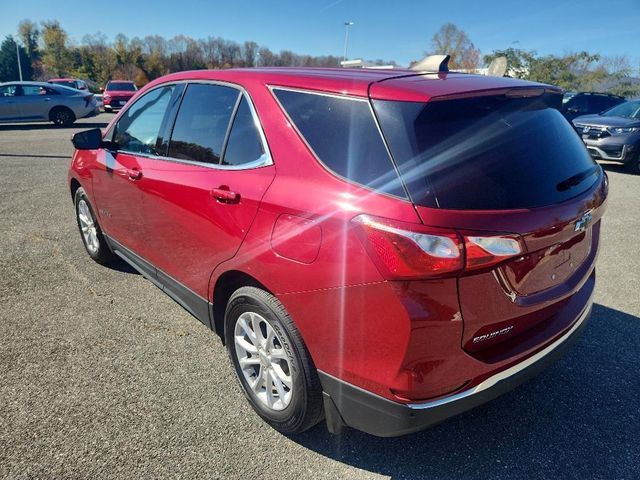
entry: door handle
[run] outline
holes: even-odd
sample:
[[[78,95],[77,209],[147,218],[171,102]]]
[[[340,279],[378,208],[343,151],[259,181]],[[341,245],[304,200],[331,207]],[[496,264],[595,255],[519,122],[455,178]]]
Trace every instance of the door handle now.
[[[240,202],[240,194],[231,190],[227,185],[222,185],[218,187],[211,190],[211,194],[217,201],[221,203],[234,204]]]
[[[126,169],[127,174],[130,180],[138,180],[143,177],[142,176],[142,171],[136,168],[131,168],[133,169]]]

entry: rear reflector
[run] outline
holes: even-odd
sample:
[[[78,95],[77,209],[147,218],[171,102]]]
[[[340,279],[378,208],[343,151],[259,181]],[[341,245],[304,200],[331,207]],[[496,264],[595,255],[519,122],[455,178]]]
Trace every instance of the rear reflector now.
[[[496,265],[507,259],[521,254],[523,250],[520,240],[515,236],[463,236],[455,231],[395,221],[368,215],[359,215],[352,220],[359,238],[383,277],[390,280],[412,279],[448,276],[466,271],[488,268]]]

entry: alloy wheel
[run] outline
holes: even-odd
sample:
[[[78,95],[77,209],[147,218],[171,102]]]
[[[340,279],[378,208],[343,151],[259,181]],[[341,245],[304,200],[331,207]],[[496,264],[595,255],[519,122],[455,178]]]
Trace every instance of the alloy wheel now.
[[[263,405],[272,410],[277,411],[284,410],[291,402],[293,393],[292,384],[292,366],[279,335],[265,318],[254,312],[244,312],[237,319],[234,330],[235,353],[243,375],[244,379],[255,396]]]
[[[77,214],[79,219],[80,227],[85,243],[90,253],[95,254],[99,248],[99,242],[96,225],[88,205],[84,199],[80,199],[78,203],[78,210]]]

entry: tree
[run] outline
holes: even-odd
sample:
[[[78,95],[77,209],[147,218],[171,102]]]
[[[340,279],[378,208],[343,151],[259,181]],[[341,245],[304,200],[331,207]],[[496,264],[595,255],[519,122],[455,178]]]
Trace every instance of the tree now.
[[[13,37],[7,36],[0,46],[0,82],[13,81],[19,80],[19,73],[16,52],[16,42]],[[18,48],[22,70],[23,80],[32,80],[32,69],[28,57],[24,48],[20,46]]]
[[[496,58],[502,56],[506,57],[507,61],[507,75],[515,78],[528,79],[532,64],[536,59],[536,52],[520,49],[508,48],[504,50],[495,50],[491,53],[484,56],[484,61],[487,66]]]
[[[47,73],[57,76],[66,76],[72,68],[73,64],[71,55],[67,46],[67,35],[60,25],[58,21],[45,21],[43,25],[42,35],[44,44],[42,59]]]
[[[242,53],[243,63],[242,61],[244,67],[252,67],[256,65],[256,63],[258,52],[258,48],[259,48],[257,43],[253,41],[245,41],[242,48]]]
[[[449,64],[452,69],[461,69],[470,70],[478,68],[480,61],[480,51],[476,48],[466,32],[460,29],[452,23],[446,23],[432,36],[432,42],[431,53],[426,54],[439,54],[443,55],[447,54],[451,56]]]
[[[38,43],[40,35],[40,32],[36,24],[30,20],[22,20],[18,26],[18,35],[24,46],[27,55],[32,62],[37,60],[39,55],[38,48]]]

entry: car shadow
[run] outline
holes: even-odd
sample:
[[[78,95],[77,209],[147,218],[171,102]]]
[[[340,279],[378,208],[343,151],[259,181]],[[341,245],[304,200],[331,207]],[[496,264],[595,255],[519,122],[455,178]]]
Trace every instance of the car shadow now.
[[[52,123],[32,123],[10,124],[0,124],[0,131],[19,131],[42,130],[72,130],[70,129],[80,130],[96,128],[104,128],[109,124],[106,122],[77,122],[68,126],[59,126]]]
[[[597,161],[603,169],[608,172],[613,172],[631,175],[635,174],[629,171],[628,171],[626,166],[622,164],[613,162],[609,162]]]
[[[542,374],[494,401],[419,433],[397,438],[379,438],[348,429],[340,436],[330,435],[323,423],[291,440],[325,456],[367,471],[402,479],[489,478],[640,478],[640,449],[637,442],[640,437],[640,318],[600,305],[594,305],[593,315],[582,337],[570,352]]]
[[[123,273],[139,275],[141,274],[138,271],[125,261],[118,257],[112,261],[107,265],[106,264],[107,268]]]

